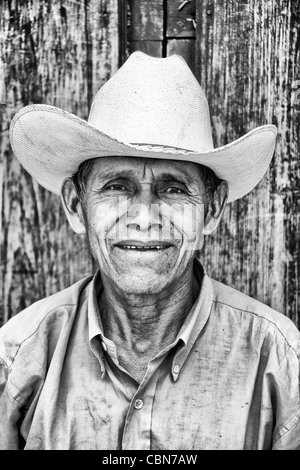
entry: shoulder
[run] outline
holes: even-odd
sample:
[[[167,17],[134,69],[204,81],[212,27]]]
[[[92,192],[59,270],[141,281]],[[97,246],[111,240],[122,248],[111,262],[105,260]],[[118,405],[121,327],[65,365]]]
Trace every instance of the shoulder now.
[[[52,330],[59,330],[65,327],[68,323],[72,322],[72,318],[76,315],[76,311],[79,304],[84,301],[86,297],[87,287],[93,276],[88,276],[65,289],[34,303],[13,317],[0,328],[0,356],[8,365],[13,362],[14,357],[23,343],[28,343],[36,337],[46,336],[50,336]],[[38,339],[42,342],[41,338]]]
[[[232,321],[239,322],[243,325],[248,324],[255,325],[260,329],[262,334],[267,334],[269,333],[279,341],[281,340],[285,342],[296,351],[297,355],[300,355],[300,332],[291,319],[265,304],[241,292],[218,281],[211,279],[214,293],[213,302],[215,309],[221,315],[226,315],[231,317]]]

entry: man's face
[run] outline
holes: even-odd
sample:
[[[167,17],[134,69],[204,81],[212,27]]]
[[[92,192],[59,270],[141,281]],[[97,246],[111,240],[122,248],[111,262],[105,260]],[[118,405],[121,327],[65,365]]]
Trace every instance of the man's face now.
[[[198,165],[192,163],[124,157],[97,158],[89,175],[82,207],[88,237],[93,257],[98,261],[101,272],[123,292],[141,294],[151,294],[161,292],[172,284],[184,279],[191,270],[196,251],[201,246],[204,217],[205,190]]]

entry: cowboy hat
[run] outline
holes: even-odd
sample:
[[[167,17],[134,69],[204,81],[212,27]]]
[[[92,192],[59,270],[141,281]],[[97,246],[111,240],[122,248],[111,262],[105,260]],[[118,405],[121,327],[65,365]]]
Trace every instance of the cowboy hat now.
[[[140,52],[134,52],[119,70],[102,86],[94,97],[87,121],[56,107],[42,104],[28,105],[16,114],[10,126],[10,139],[13,151],[23,167],[28,171],[37,182],[52,192],[59,194],[65,178],[75,173],[82,162],[91,158],[107,156],[126,156],[186,161],[200,164],[211,168],[219,178],[228,182],[229,190],[228,203],[243,196],[253,189],[266,173],[274,152],[276,137],[276,128],[272,125],[257,127],[238,139],[222,147],[214,148],[212,138],[209,109],[204,92],[183,58],[177,55],[173,55],[167,58],[154,58]]]

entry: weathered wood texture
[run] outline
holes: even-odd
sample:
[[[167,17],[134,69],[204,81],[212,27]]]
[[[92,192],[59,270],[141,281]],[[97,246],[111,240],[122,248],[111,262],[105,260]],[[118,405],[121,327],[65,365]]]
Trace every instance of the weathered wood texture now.
[[[195,23],[194,23],[196,15],[196,0],[185,1],[187,0],[168,0],[165,5],[166,27],[166,38],[195,38]]]
[[[278,129],[278,138],[275,155],[270,169],[256,189],[243,199],[227,206],[223,221],[215,234],[206,238],[202,258],[211,276],[260,300],[290,317],[300,328],[300,308],[299,304],[300,288],[300,165],[299,161],[300,133],[300,3],[292,0],[245,0],[241,1],[199,0],[188,2],[181,8],[183,1],[165,0],[159,12],[165,16],[156,20],[164,28],[157,39],[162,41],[162,56],[177,53],[183,55],[198,78],[207,95],[210,107],[215,145],[217,147],[233,141],[255,127],[268,123],[274,123]],[[136,41],[145,36],[144,30],[152,30],[143,2],[143,17],[148,18],[134,27]],[[136,10],[140,8],[136,2],[129,2]],[[129,42],[130,51],[137,48]]]
[[[196,0],[190,0],[189,2],[180,0],[174,1],[167,1],[165,7],[165,18],[166,16],[165,27],[166,55],[167,56],[174,54],[178,54],[184,57],[192,71],[195,72],[195,49],[196,27]]]
[[[237,1],[197,0],[196,74],[208,97],[216,147],[230,142],[257,126],[272,122],[278,127],[278,138],[275,154],[269,171],[258,187],[246,197],[228,206],[222,223],[216,233],[205,241],[204,259],[209,273],[214,277],[262,301],[290,317],[300,327],[300,177],[299,153],[300,149],[300,106],[295,98],[295,82],[300,79],[300,3],[290,0],[271,0],[267,1],[249,0]]]
[[[174,54],[178,54],[184,57],[191,70],[194,71],[195,65],[195,41],[192,39],[168,39],[167,48],[167,56]]]
[[[93,269],[85,238],[73,234],[66,221],[59,198],[37,185],[18,163],[9,146],[8,133],[10,122],[17,110],[30,103],[43,103],[57,106],[86,118],[93,95],[118,67],[118,0],[22,0],[2,0],[0,9],[0,83],[5,84],[5,104],[1,106],[0,136],[1,232],[1,302],[0,324],[32,302],[66,287],[82,277],[91,273]]]
[[[128,39],[130,44],[129,49],[131,53],[138,50],[153,56],[161,57],[163,50],[163,41],[164,37],[163,28],[163,23],[164,19],[163,12],[163,0],[129,0],[129,14],[130,14]]]
[[[153,0],[149,1],[143,0],[128,0],[130,20],[129,21],[129,32],[128,36],[130,53],[138,50],[157,57],[164,57],[176,53],[185,57],[192,70],[194,70],[195,30],[196,26],[195,19],[195,0],[191,0],[185,3],[182,8],[183,0]]]

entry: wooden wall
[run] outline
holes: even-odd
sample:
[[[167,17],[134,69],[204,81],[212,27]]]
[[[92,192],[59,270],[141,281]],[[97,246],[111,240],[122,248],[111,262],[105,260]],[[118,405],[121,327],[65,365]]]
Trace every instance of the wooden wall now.
[[[31,103],[44,103],[57,106],[86,118],[93,95],[118,67],[118,0],[1,0],[0,13],[0,81],[2,90],[0,131],[1,245],[1,303],[0,322],[4,322],[33,301],[60,290],[93,271],[85,239],[72,233],[65,219],[59,198],[37,185],[25,171],[21,169],[9,146],[8,128],[14,114],[22,107]],[[3,80],[6,86],[3,94]]]
[[[300,327],[299,284],[300,258],[300,166],[299,162],[300,138],[300,108],[297,91],[300,86],[300,4],[293,0],[193,0],[180,7],[182,0],[2,0],[0,8],[0,101],[1,113],[0,118],[1,252],[1,323],[35,300],[63,288],[93,271],[84,238],[72,234],[64,218],[59,199],[34,183],[12,155],[8,141],[8,126],[15,112],[26,104],[41,102],[58,106],[86,118],[91,100],[99,85],[105,82],[131,51],[140,50],[161,58],[176,52],[184,56],[205,90],[210,105],[215,145],[219,146],[232,141],[257,126],[270,122],[276,124],[279,132],[275,155],[267,175],[252,193],[227,207],[224,219],[216,233],[206,240],[203,258],[210,275],[266,303],[290,317]]]
[[[192,0],[184,4],[182,9],[183,1],[165,0],[129,0],[130,10],[130,21],[128,37],[129,47],[130,52],[139,50],[151,55],[159,57],[165,57],[174,53],[182,55],[185,59],[193,71],[195,63],[196,13],[196,1]]]
[[[293,0],[268,0],[218,1],[198,0],[197,7],[196,73],[208,96],[216,146],[222,145],[232,141],[257,126],[272,122],[277,126],[278,136],[275,154],[269,171],[261,183],[247,197],[228,205],[224,220],[216,234],[207,240],[204,255],[207,267],[212,276],[243,291],[287,315],[300,327],[300,148],[300,106],[295,98],[295,85],[300,76],[300,3]]]

